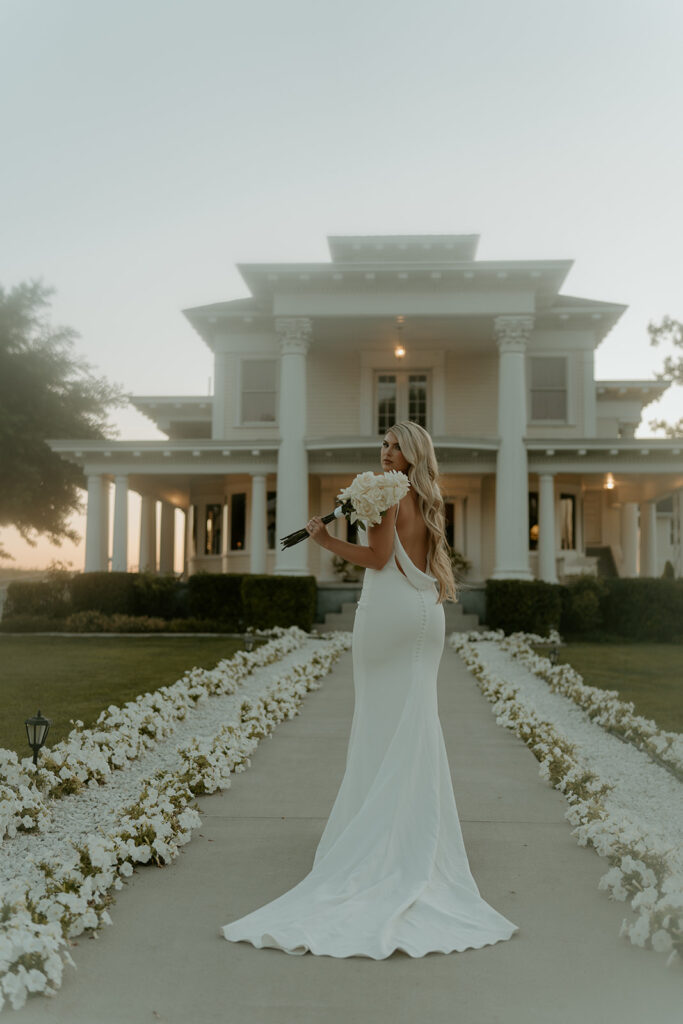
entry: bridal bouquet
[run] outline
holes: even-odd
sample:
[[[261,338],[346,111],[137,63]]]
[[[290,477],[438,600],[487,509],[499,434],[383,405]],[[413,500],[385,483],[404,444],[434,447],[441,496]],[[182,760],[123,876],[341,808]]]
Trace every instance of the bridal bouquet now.
[[[346,517],[352,523],[357,523],[359,528],[365,529],[364,519],[371,525],[379,524],[385,512],[403,498],[411,486],[405,473],[393,470],[380,474],[365,472],[356,476],[350,486],[338,493],[337,498],[341,503],[333,512],[322,517],[322,522],[326,524],[337,518]],[[307,530],[303,528],[280,539],[283,549],[290,547],[309,537]]]

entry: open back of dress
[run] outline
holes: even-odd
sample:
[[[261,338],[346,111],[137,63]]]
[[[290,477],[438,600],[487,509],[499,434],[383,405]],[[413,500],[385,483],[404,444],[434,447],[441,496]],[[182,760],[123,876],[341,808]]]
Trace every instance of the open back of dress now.
[[[509,938],[519,928],[484,901],[471,874],[460,826],[437,704],[437,674],[445,641],[445,618],[434,577],[422,571],[408,558],[395,528],[393,554],[381,570],[366,569],[353,630],[353,667],[355,702],[344,775],[308,875],[290,891],[221,930],[228,941],[248,941],[257,947],[274,947],[293,954],[311,953],[339,957],[359,955],[383,960],[398,948],[416,958],[433,951],[448,952],[476,948]]]

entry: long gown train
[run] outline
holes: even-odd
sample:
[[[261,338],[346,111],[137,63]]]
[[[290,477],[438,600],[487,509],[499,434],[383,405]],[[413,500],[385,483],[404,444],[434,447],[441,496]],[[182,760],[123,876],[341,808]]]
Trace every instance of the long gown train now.
[[[445,953],[480,947],[510,938],[519,928],[484,901],[473,878],[464,845],[437,706],[437,674],[445,642],[444,608],[437,601],[436,578],[422,571],[408,558],[395,529],[393,555],[381,570],[366,569],[354,623],[352,652],[355,702],[344,775],[308,875],[283,895],[220,929],[227,941],[250,941],[256,948],[273,947],[295,955],[306,953],[339,957],[360,955],[382,960],[399,948],[415,958],[436,950]]]

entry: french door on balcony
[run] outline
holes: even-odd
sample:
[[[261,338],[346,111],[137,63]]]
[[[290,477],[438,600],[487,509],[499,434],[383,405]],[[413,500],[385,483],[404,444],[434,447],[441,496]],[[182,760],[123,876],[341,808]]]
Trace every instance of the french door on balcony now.
[[[375,378],[375,421],[377,433],[383,435],[395,423],[408,419],[417,423],[429,430],[428,419],[428,374],[424,372],[402,371],[378,371]]]

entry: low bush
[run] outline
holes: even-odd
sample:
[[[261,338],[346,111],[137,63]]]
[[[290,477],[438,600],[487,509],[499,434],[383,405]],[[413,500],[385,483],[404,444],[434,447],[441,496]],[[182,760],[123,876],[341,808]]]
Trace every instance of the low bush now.
[[[70,572],[55,572],[49,574],[47,579],[40,581],[11,581],[8,587],[7,596],[3,611],[3,618],[30,616],[38,616],[48,618],[59,618],[68,615],[71,608],[70,586],[72,581]]]
[[[137,613],[136,600],[136,574],[121,572],[90,572],[76,575],[71,582],[71,609],[74,613],[95,611],[107,615],[120,614],[133,615]]]
[[[315,616],[317,600],[317,584],[314,576],[245,575],[242,584],[242,600],[246,627],[259,628],[288,627],[295,625],[307,631],[311,630]]]
[[[244,574],[215,574],[203,572],[192,575],[187,581],[187,613],[190,618],[209,619],[224,623],[224,632],[238,632],[243,629],[244,611],[242,597],[242,581],[246,578]]]
[[[506,634],[519,631],[531,632],[544,636],[553,628],[559,629],[562,611],[561,586],[542,581],[501,580],[487,579],[486,584],[486,624],[492,629],[503,629]]]
[[[667,642],[683,640],[683,578],[617,578],[606,580],[606,593],[602,603],[602,610],[605,630],[609,633],[642,641],[646,640]]]
[[[607,588],[604,580],[589,574],[578,575],[570,584],[561,587],[562,611],[559,630],[563,636],[588,633],[595,634],[601,630],[603,623],[602,603],[607,593]]]

